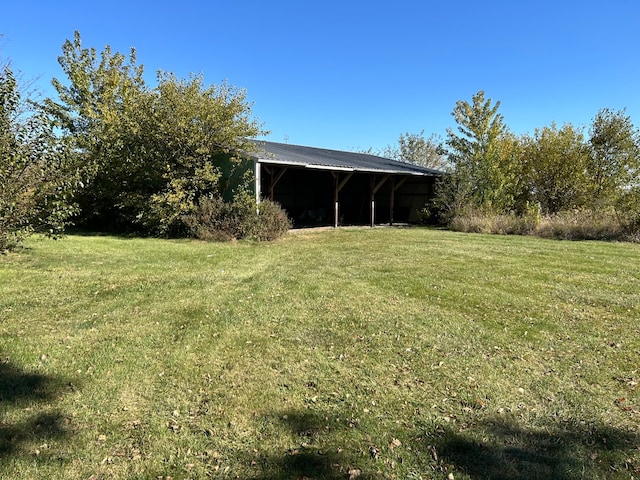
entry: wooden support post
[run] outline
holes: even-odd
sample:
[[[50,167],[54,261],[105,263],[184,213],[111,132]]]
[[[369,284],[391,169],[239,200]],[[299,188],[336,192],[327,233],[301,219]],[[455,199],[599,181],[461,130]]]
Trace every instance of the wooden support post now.
[[[347,173],[344,178],[340,181],[340,173],[332,172],[334,180],[334,193],[333,198],[334,210],[333,214],[334,218],[334,228],[337,228],[339,221],[339,193],[346,184],[353,174],[353,172]]]
[[[375,195],[385,182],[390,178],[390,174],[386,174],[376,185],[375,180],[375,175],[372,175],[370,184],[371,186],[371,213],[370,217],[371,219],[370,224],[371,228],[375,226]]]
[[[405,176],[400,179],[397,183],[395,177],[392,177],[391,190],[391,219],[390,223],[393,224],[393,219],[395,204],[395,192],[406,182],[409,177]]]
[[[370,227],[374,228],[375,224],[375,190],[374,192],[375,184],[375,177],[376,176],[372,175],[370,181],[370,217]]]
[[[274,168],[268,171],[270,173],[270,177],[269,196],[271,201],[274,201],[274,187],[282,177],[286,171],[288,167],[284,166],[279,172]],[[275,172],[275,177],[274,175]]]
[[[338,228],[339,216],[339,174],[333,173],[334,181],[334,191],[333,198],[334,210],[333,214],[334,220],[334,228]]]
[[[258,206],[262,200],[261,183],[261,164],[256,161],[254,165],[255,165],[255,181],[254,185],[255,195],[256,209],[258,212],[259,208]]]
[[[395,188],[395,177],[391,177],[390,182],[390,205],[389,217],[390,219],[388,224],[393,225],[394,220]]]

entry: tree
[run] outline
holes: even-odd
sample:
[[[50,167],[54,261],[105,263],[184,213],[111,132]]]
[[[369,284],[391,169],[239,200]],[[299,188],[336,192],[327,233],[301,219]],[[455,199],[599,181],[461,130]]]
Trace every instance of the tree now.
[[[500,182],[498,186],[500,194],[503,199],[502,208],[502,213],[506,213],[527,214],[531,213],[531,207],[530,191],[528,181],[528,165],[525,159],[526,136],[518,136],[510,132],[506,132],[497,142],[499,152],[500,152],[497,168],[500,176]]]
[[[400,134],[397,146],[387,146],[382,154],[384,157],[429,168],[443,170],[446,166],[446,152],[442,144],[442,140],[438,135],[433,134],[425,139],[424,130],[419,133],[408,133]]]
[[[534,136],[528,139],[524,154],[526,160],[528,172],[528,187],[532,200],[540,205],[542,213],[554,214],[565,210],[584,207],[588,204],[591,182],[587,172],[587,168],[589,161],[589,150],[585,142],[583,133],[570,124],[565,124],[559,129],[553,124],[549,127],[536,129]]]
[[[75,209],[70,199],[72,190],[80,181],[79,172],[70,161],[70,151],[64,142],[59,142],[54,133],[53,126],[46,117],[37,112],[30,111],[28,102],[20,95],[18,84],[10,68],[6,65],[0,73],[0,251],[13,248],[29,234],[38,231],[53,235],[61,233]]]
[[[589,140],[590,154],[586,167],[592,183],[591,199],[593,207],[613,206],[634,187],[640,186],[640,137],[629,116],[623,111],[615,112],[609,109],[601,109],[591,123]]]
[[[492,99],[485,99],[484,91],[478,91],[472,98],[472,102],[458,101],[452,113],[458,125],[456,134],[453,130],[448,129],[446,144],[449,149],[449,160],[452,166],[452,173],[448,180],[450,193],[455,196],[449,201],[457,208],[465,206],[494,211],[501,211],[511,208],[514,199],[510,191],[513,166],[512,145],[507,141],[510,137],[502,116],[498,113],[499,101],[492,105]],[[502,148],[509,145],[507,151]]]
[[[55,121],[64,139],[72,145],[77,161],[84,166],[90,177],[84,189],[76,196],[81,208],[80,223],[112,226],[119,223],[121,219],[136,214],[127,208],[130,199],[121,193],[147,184],[145,177],[136,174],[145,170],[139,148],[141,129],[140,112],[145,109],[147,88],[143,78],[143,66],[136,65],[136,53],[132,48],[128,58],[119,53],[113,53],[108,45],[99,56],[94,48],[83,48],[80,34],[76,30],[73,41],[67,40],[62,47],[62,55],[57,59],[68,79],[67,84],[54,78],[52,83],[58,94],[59,100],[45,99],[43,110]],[[155,175],[154,171],[150,169],[148,175]]]
[[[245,153],[254,149],[254,144],[248,140],[263,133],[258,122],[251,117],[250,107],[246,100],[246,91],[224,84],[217,86],[205,86],[202,76],[193,76],[188,80],[180,80],[171,74],[159,74],[157,89],[153,93],[152,110],[154,114],[148,121],[154,126],[148,134],[152,144],[147,147],[150,159],[162,175],[162,186],[151,195],[147,210],[143,211],[142,219],[148,228],[164,234],[180,228],[182,216],[192,213],[202,196],[220,196],[229,200],[236,195],[241,195],[252,186],[252,173]]]
[[[73,41],[66,41],[59,61],[68,78],[68,86],[55,78],[53,84],[58,92],[60,101],[46,100],[47,112],[55,118],[65,137],[73,144],[78,155],[91,170],[93,175],[87,187],[78,197],[85,224],[98,228],[135,229],[152,234],[171,235],[180,233],[181,216],[191,212],[202,196],[220,196],[234,189],[239,191],[247,179],[237,180],[241,163],[239,152],[250,151],[254,146],[248,139],[264,133],[257,121],[252,118],[245,92],[226,85],[206,86],[201,76],[193,76],[188,80],[181,80],[169,73],[158,73],[158,86],[150,89],[143,80],[143,66],[137,66],[134,48],[128,57],[111,51],[109,45],[98,55],[95,49],[82,48],[80,34],[76,31]]]

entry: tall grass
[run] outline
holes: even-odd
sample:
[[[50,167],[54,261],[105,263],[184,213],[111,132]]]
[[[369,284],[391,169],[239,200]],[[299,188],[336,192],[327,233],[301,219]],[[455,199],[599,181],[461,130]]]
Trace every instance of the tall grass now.
[[[466,212],[453,218],[450,226],[452,230],[462,232],[475,233],[529,235],[545,238],[568,240],[613,240],[640,243],[640,221],[636,215],[617,212],[609,209],[599,211],[587,210],[578,210],[543,216],[536,215],[488,214],[480,212]]]
[[[423,229],[346,229],[292,234],[275,243],[212,244],[193,241],[74,236],[58,241],[28,241],[26,250],[0,258],[0,477],[29,479],[196,478],[290,479],[294,478],[527,479],[627,479],[640,477],[640,370],[637,363],[640,353],[640,250],[633,244],[594,242],[557,242],[535,238],[474,235]]]

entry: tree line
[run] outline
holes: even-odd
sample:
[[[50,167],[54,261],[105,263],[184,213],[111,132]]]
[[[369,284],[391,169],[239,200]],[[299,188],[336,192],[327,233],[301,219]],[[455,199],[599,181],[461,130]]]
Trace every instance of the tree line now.
[[[447,173],[439,184],[435,202],[429,212],[448,224],[471,213],[480,216],[510,215],[523,218],[550,216],[572,211],[606,212],[621,217],[637,227],[640,217],[640,134],[625,110],[600,109],[586,130],[568,123],[559,127],[555,124],[536,129],[533,134],[516,135],[510,131],[499,111],[500,102],[486,97],[484,91],[479,91],[468,101],[457,101],[452,113],[458,128],[448,130],[445,141],[436,136],[425,138],[423,134],[401,134],[396,147],[387,147],[386,152],[396,159],[443,170]]]
[[[199,74],[183,80],[168,72],[158,72],[154,88],[145,83],[143,65],[138,65],[135,48],[127,56],[105,47],[102,52],[84,47],[78,31],[64,43],[59,61],[65,78],[51,80],[58,97],[36,102],[21,86],[7,61],[0,69],[0,251],[10,248],[35,231],[57,236],[72,222],[85,228],[159,236],[197,236],[203,238],[275,238],[291,226],[284,211],[266,201],[257,206],[251,192],[253,179],[246,154],[257,147],[249,140],[267,133],[252,113],[245,91],[229,85],[206,85]],[[458,128],[448,130],[445,136],[404,133],[396,144],[377,154],[445,171],[437,186],[434,202],[425,206],[424,216],[452,226],[457,220],[474,215],[489,218],[500,214],[527,220],[574,210],[606,212],[624,219],[637,229],[640,224],[640,134],[625,111],[599,110],[586,130],[569,124],[541,127],[532,134],[516,135],[510,131],[499,111],[499,105],[479,90],[469,101],[457,101],[452,113]]]

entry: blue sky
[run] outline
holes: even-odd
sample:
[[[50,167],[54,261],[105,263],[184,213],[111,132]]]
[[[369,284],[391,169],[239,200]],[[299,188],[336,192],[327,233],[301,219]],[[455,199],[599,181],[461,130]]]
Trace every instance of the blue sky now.
[[[106,45],[126,54],[133,45],[152,85],[159,68],[187,78],[190,72],[202,73],[207,83],[218,84],[224,81],[246,90],[255,115],[271,133],[268,140],[344,150],[381,149],[396,142],[402,132],[446,135],[446,129],[455,126],[451,113],[457,100],[469,100],[479,89],[501,103],[500,110],[512,132],[528,133],[553,122],[587,126],[600,108],[625,109],[636,125],[640,125],[640,4],[637,0],[579,1],[570,0],[504,1],[324,0],[320,2],[270,0],[142,1],[0,0],[0,54],[27,78],[37,78],[37,87],[51,96],[50,78],[64,79],[57,61],[63,42],[79,29],[85,46],[101,50]]]

